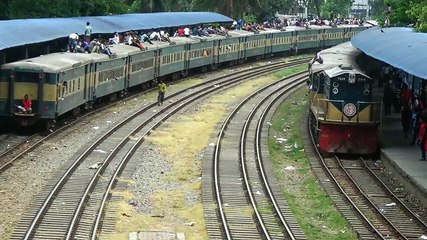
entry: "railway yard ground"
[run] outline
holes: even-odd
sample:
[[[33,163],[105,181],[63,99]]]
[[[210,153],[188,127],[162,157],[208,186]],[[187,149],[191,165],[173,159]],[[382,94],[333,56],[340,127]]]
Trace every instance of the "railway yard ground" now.
[[[305,65],[267,75],[250,79],[209,96],[195,101],[181,110],[144,138],[145,142],[139,147],[118,180],[106,211],[100,239],[128,239],[131,232],[145,232],[148,240],[149,233],[170,233],[171,239],[177,239],[177,233],[188,239],[208,239],[201,192],[203,163],[206,149],[213,146],[219,128],[230,111],[249,94],[269,83],[276,81],[281,77],[306,70]],[[324,184],[312,170],[312,165],[301,129],[305,122],[307,106],[307,90],[304,85],[278,105],[273,117],[265,123],[270,126],[268,137],[268,148],[275,175],[282,197],[286,201],[307,239],[358,239],[358,234],[329,195],[334,195],[324,189]],[[35,153],[31,152],[0,174],[0,233],[1,239],[10,239],[17,224],[46,184],[56,175],[63,170],[65,164],[78,153],[106,131],[139,108],[146,106],[156,101],[157,92],[153,91],[133,98],[83,120],[57,137],[44,143]],[[409,169],[402,163],[392,164],[388,161],[384,161],[385,167],[380,160],[374,162],[385,178],[394,183],[395,189],[405,193],[408,198],[419,198],[420,213],[425,205],[424,193],[416,194],[417,189],[409,187],[417,182],[409,180],[406,184],[395,183],[399,174],[393,174],[398,171],[388,167],[396,166],[402,171],[408,171],[407,180],[427,172],[427,164],[418,161],[418,148],[409,145],[405,152],[413,155],[416,159],[407,159],[412,164]],[[167,95],[200,83],[209,79],[222,76],[258,65],[269,64],[269,60],[209,73],[169,85]],[[396,134],[396,115],[384,121],[382,138]],[[396,143],[386,142],[384,152],[390,159],[395,156],[390,148]],[[97,153],[106,154],[112,150],[97,148]],[[165,104],[172,104],[174,100],[166,100]],[[149,110],[155,113],[161,107]]]

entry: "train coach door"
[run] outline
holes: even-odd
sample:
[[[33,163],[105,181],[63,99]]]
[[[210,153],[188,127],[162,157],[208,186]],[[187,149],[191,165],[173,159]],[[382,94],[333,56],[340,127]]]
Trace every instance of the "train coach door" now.
[[[86,101],[84,102],[89,102],[95,98],[95,76],[94,74],[95,70],[95,66],[93,63],[89,63],[91,64],[86,65],[85,70],[84,89],[84,98]]]
[[[89,91],[89,86],[91,70],[91,64],[89,64],[85,66],[84,84],[83,95],[83,97],[85,101],[86,103],[88,99],[90,94]]]
[[[96,90],[95,88],[96,84],[96,80],[95,76],[96,66],[94,63],[91,63],[87,65],[85,71],[86,69],[84,88],[84,97],[87,103],[90,105],[93,100],[95,100],[96,96]]]
[[[187,71],[188,71],[190,67],[190,58],[192,57],[191,54],[192,49],[191,48],[191,44],[187,43],[186,43],[184,47],[185,51],[184,58],[184,69],[182,70]]]
[[[155,50],[155,60],[154,75],[154,79],[157,79],[158,78],[160,74],[161,61],[160,57],[161,59],[161,49],[157,49],[159,50]]]
[[[264,52],[266,57],[270,57],[272,54],[272,48],[273,36],[274,38],[273,33],[269,33],[266,35],[265,44],[265,48]]]
[[[246,36],[239,38],[239,50],[238,48],[239,53],[238,57],[239,59],[239,63],[241,63],[245,61],[246,57],[246,53],[248,37]]]
[[[220,48],[220,44],[221,40],[216,39],[215,41],[214,39],[213,48],[212,62],[213,68],[215,68],[216,69],[219,64],[220,58],[219,60]]]
[[[131,70],[132,64],[131,65],[132,61],[131,60],[132,56],[127,56],[125,60],[124,73],[124,90],[126,94],[127,92],[129,87]]]
[[[14,104],[15,106],[14,99],[14,95],[15,89],[14,91],[15,83],[15,73],[13,69],[11,69],[10,72],[10,76],[8,94],[8,100],[9,98],[8,107],[9,113],[13,113],[14,111]]]
[[[37,91],[38,97],[37,107],[36,111],[40,113],[41,111],[44,98],[44,87],[46,75],[44,72],[39,72],[39,76],[38,87]]]

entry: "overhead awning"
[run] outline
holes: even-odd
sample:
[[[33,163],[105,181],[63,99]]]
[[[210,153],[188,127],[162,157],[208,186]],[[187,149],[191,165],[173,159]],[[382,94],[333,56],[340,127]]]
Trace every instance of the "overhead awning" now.
[[[121,32],[132,30],[137,30],[152,29],[196,25],[206,23],[220,23],[231,22],[235,20],[217,13],[207,12],[161,12],[159,13],[152,13],[130,14],[107,16],[80,17],[66,18],[51,18],[6,20],[0,21],[0,50],[17,46],[49,41],[60,38],[67,37],[70,33],[75,32],[79,34],[83,34],[86,26],[86,22],[90,22],[91,27],[94,34]]]
[[[361,32],[354,36],[351,40],[352,45],[368,55],[405,71],[415,76],[422,78],[427,79],[427,34],[415,32],[410,28],[397,27],[395,28],[386,28],[374,27]]]

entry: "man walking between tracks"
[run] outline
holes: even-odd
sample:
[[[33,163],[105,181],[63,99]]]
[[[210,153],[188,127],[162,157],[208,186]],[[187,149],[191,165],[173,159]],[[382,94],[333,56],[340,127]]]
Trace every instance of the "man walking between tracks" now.
[[[166,85],[161,79],[158,84],[158,106],[162,105],[163,103],[164,97],[166,90]]]

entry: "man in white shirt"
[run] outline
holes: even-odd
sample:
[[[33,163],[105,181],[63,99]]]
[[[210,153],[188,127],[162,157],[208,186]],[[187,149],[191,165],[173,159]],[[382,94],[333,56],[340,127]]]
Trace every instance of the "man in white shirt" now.
[[[160,42],[161,38],[161,37],[159,33],[155,31],[153,31],[150,35],[150,40],[159,40]]]
[[[190,29],[188,27],[188,26],[184,28],[184,36],[186,37],[190,37]]]
[[[71,33],[69,36],[68,46],[68,50],[71,52],[75,52],[75,51],[79,37],[77,33]]]

